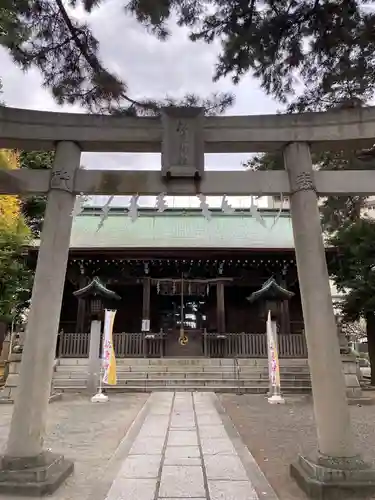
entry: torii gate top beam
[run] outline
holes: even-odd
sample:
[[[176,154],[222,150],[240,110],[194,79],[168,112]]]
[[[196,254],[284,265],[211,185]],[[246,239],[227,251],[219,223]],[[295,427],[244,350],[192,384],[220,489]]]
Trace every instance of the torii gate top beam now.
[[[215,117],[203,117],[203,131],[204,149],[206,153],[225,153],[270,151],[282,148],[290,142],[308,142],[313,150],[324,150],[371,147],[374,143],[375,133],[375,107],[335,110],[326,112],[278,115]],[[160,152],[163,132],[161,118],[138,118],[49,112],[0,107],[0,147],[28,150],[52,150],[59,141],[73,141],[79,143],[82,151],[101,152]]]
[[[111,195],[124,195],[128,194],[151,195],[162,193],[173,195],[192,195],[200,193],[207,195],[258,195],[291,194],[287,172],[204,172],[204,152],[255,152],[282,149],[290,143],[308,143],[311,148],[328,150],[333,149],[372,147],[375,141],[375,108],[337,110],[323,113],[230,117],[204,117],[201,108],[165,108],[160,118],[137,118],[46,112],[0,107],[0,147],[37,150],[42,149],[53,150],[57,144],[76,143],[83,151],[162,152],[162,171],[139,171],[77,170],[73,177],[65,174],[66,166],[54,166],[53,171],[0,170],[0,194],[39,194],[46,193],[57,184],[74,194],[81,193]],[[370,170],[339,172],[330,171],[314,172],[311,181],[320,196],[347,194],[367,195],[375,193],[375,172]]]

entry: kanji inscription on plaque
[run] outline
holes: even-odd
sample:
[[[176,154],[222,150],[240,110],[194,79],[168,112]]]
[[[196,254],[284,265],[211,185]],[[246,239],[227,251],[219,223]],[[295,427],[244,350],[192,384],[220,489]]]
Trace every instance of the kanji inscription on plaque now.
[[[50,189],[56,189],[71,192],[73,191],[73,178],[71,174],[65,170],[59,169],[52,171],[51,175],[50,184]]]
[[[162,174],[166,177],[201,177],[204,170],[204,151],[203,128],[203,110],[199,108],[175,107],[168,107],[163,109],[162,114],[163,135],[162,142]]]

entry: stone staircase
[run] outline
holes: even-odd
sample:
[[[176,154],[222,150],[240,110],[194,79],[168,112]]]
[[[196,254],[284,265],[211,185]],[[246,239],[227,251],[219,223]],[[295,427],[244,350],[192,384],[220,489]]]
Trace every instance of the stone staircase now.
[[[107,391],[129,392],[173,390],[182,391],[202,391],[252,393],[266,393],[268,389],[268,372],[266,359],[222,359],[192,358],[188,359],[176,358],[146,359],[140,358],[122,358],[117,360],[117,370],[118,384],[113,387],[106,387]],[[53,385],[55,390],[76,392],[85,391],[87,384],[88,359],[60,359],[55,369]],[[307,359],[282,359],[280,365],[282,393],[299,393],[311,391],[311,385]]]

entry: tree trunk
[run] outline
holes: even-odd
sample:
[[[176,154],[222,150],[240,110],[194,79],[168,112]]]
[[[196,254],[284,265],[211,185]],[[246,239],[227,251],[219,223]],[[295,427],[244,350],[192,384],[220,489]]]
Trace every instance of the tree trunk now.
[[[366,316],[366,331],[367,335],[368,349],[369,359],[371,367],[371,385],[375,385],[375,313],[368,313]]]

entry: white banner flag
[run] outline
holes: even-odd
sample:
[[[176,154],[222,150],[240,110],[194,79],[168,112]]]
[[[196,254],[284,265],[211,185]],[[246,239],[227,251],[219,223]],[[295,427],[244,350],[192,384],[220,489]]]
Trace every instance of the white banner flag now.
[[[103,355],[102,359],[104,375],[103,373],[103,383],[110,385],[117,385],[116,361],[113,343],[113,328],[116,311],[114,310],[107,310],[106,308],[105,312],[104,327],[103,350]]]
[[[274,332],[274,327],[277,327],[273,323],[271,319],[271,313],[269,310],[267,321],[267,340],[268,348],[269,370],[269,374],[271,385],[274,387],[280,387],[280,372],[278,356],[278,350],[276,332]]]

